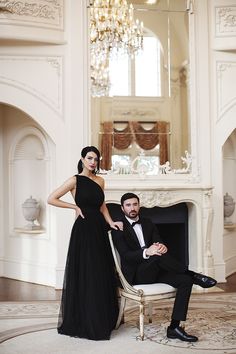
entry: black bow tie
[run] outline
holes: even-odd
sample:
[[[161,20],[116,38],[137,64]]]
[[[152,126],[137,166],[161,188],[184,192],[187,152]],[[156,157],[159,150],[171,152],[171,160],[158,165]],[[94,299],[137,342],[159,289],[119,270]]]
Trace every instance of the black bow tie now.
[[[136,220],[138,221],[132,222],[131,226],[132,225],[133,228],[136,224],[141,224],[140,220]]]

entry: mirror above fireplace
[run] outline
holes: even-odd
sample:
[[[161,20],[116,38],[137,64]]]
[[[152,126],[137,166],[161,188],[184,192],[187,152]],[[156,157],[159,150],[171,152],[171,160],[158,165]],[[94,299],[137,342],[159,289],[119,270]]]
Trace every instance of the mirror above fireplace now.
[[[192,158],[191,153],[191,137],[190,74],[189,27],[192,14],[191,9],[186,8],[186,0],[161,0],[152,2],[141,0],[132,1],[134,9],[134,17],[143,23],[143,50],[134,56],[119,56],[110,58],[108,63],[110,84],[106,94],[102,95],[94,91],[90,101],[91,107],[91,143],[99,147],[102,157],[101,166],[104,172],[119,174],[140,174],[150,175],[180,173],[185,174],[191,173]]]

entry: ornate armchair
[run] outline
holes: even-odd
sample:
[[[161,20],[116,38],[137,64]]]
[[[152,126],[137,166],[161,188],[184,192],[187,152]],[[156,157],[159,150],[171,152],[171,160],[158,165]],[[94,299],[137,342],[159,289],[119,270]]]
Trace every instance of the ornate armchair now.
[[[143,342],[144,338],[144,308],[146,304],[148,307],[148,311],[149,323],[153,322],[152,321],[152,303],[155,301],[174,297],[176,290],[172,286],[165,284],[161,283],[149,284],[142,284],[133,286],[128,283],[123,274],[120,267],[120,258],[118,252],[114,246],[112,238],[111,231],[109,231],[109,239],[114,260],[116,269],[121,285],[118,290],[121,298],[119,314],[116,326],[116,330],[118,328],[123,317],[126,303],[126,300],[130,300],[134,301],[139,304],[139,320],[140,338]]]

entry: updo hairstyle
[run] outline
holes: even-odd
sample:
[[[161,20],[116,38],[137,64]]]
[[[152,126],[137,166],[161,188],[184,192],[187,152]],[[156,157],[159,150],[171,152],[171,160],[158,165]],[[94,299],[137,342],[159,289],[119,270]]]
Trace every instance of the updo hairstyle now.
[[[88,147],[84,147],[81,152],[81,157],[83,158],[90,152],[94,152],[97,156],[98,160],[97,165],[97,169],[92,172],[94,174],[95,174],[99,171],[100,167],[100,153],[98,149],[94,146],[86,146]],[[78,174],[80,174],[83,170],[83,166],[81,158],[78,163],[77,170],[78,168]]]

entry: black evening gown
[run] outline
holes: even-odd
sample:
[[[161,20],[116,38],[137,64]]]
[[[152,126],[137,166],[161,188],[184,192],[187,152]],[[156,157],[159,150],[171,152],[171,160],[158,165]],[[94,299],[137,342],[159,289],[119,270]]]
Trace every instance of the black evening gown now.
[[[104,194],[102,188],[95,182],[86,176],[76,175],[77,181],[77,185],[75,199],[76,204],[80,207],[85,218],[78,217],[73,226],[68,251],[64,277],[61,305],[58,323],[58,333],[76,337],[85,338],[95,340],[108,340],[116,324],[118,313],[118,304],[115,273],[109,241],[107,233],[107,225],[100,208],[104,200]]]

